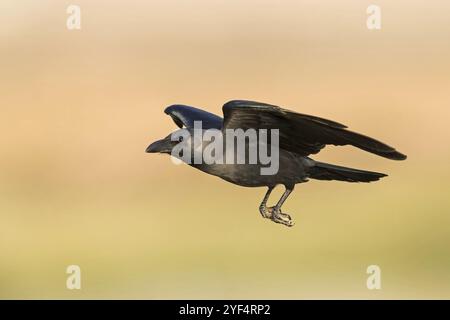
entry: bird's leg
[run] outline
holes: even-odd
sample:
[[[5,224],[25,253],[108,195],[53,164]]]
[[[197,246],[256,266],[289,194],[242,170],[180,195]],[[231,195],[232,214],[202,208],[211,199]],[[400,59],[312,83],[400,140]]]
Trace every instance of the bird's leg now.
[[[286,189],[282,196],[278,202],[275,206],[275,207],[268,208],[271,214],[271,220],[277,223],[283,224],[290,227],[294,225],[294,223],[290,216],[290,215],[281,212],[281,207],[291,192],[292,192],[293,188],[291,189],[286,188]]]
[[[269,188],[264,197],[260,205],[259,210],[263,218],[271,218],[272,216],[272,214],[268,209],[266,205],[269,197],[274,187],[269,187]]]

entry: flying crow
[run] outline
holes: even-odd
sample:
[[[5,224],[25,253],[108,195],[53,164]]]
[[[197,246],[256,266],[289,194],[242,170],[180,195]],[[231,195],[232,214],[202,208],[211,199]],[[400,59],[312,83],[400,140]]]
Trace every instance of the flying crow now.
[[[335,180],[351,182],[369,182],[378,180],[386,175],[382,173],[360,170],[315,161],[308,156],[317,153],[327,145],[334,145],[339,146],[350,145],[371,153],[393,160],[403,160],[407,157],[390,146],[367,136],[347,130],[346,126],[337,122],[314,116],[298,113],[269,104],[243,100],[234,100],[226,103],[223,107],[223,118],[200,109],[184,105],[171,105],[165,109],[165,113],[169,115],[180,129],[164,138],[153,143],[145,150],[149,153],[162,153],[171,154],[192,166],[206,173],[217,176],[227,181],[241,186],[252,187],[269,187],[258,209],[262,216],[275,222],[290,226],[294,224],[290,216],[281,211],[281,207],[294,188],[295,184],[305,182],[310,178],[321,180]],[[193,160],[194,154],[203,152],[210,142],[195,143],[195,123],[202,123],[202,132],[209,130],[224,134],[231,129],[238,130],[263,130],[277,132],[276,138],[267,139],[266,148],[277,145],[278,159],[278,170],[273,174],[261,174],[261,168],[265,166],[261,162],[253,163],[231,163],[223,162],[209,163]],[[274,187],[281,184],[285,186],[285,191],[274,207],[267,207],[266,203]],[[187,155],[182,152],[174,153],[175,147],[184,141],[193,150],[192,154]],[[249,152],[250,138],[246,142],[245,151]],[[179,131],[188,132],[189,136],[183,135]],[[228,144],[226,144],[223,152],[227,152]],[[232,148],[235,157],[237,148]],[[261,140],[261,134],[257,139]],[[258,144],[259,148],[264,145]]]

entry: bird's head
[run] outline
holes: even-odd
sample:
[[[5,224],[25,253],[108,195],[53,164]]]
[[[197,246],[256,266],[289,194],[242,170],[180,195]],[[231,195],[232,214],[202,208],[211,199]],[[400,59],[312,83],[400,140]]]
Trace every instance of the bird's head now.
[[[169,135],[162,139],[156,141],[152,143],[146,148],[146,152],[149,153],[162,153],[171,154],[173,148],[177,143],[177,141],[173,141],[172,138],[172,134],[169,134]]]
[[[190,130],[185,128],[183,128],[173,132],[164,138],[156,141],[152,143],[147,147],[146,152],[149,153],[157,153],[168,154],[183,161],[187,163],[192,163],[193,161],[194,154],[202,152],[202,144],[201,137],[196,137],[193,132],[193,129]]]

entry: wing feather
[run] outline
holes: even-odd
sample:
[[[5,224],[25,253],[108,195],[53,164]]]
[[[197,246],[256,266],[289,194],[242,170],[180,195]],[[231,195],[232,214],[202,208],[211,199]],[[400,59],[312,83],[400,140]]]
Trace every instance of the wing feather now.
[[[406,156],[397,151],[392,147],[379,141],[369,137],[346,129],[347,127],[340,123],[326,119],[309,115],[298,113],[273,105],[251,101],[243,100],[233,100],[226,103],[223,107],[224,120],[223,125],[223,129],[233,129],[240,128],[245,130],[250,128],[257,129],[279,129],[280,137],[280,148],[305,156],[318,153],[323,148],[327,145],[335,145],[340,146],[347,145],[351,145],[374,154],[394,160],[405,160]]]

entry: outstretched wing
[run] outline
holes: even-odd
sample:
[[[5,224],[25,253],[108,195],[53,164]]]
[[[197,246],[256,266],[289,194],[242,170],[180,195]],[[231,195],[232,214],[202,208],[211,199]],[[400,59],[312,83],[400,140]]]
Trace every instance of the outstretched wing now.
[[[200,109],[189,106],[183,105],[171,105],[165,109],[165,113],[171,116],[171,117],[178,127],[182,128],[183,126],[187,128],[194,128],[194,121],[202,121],[202,129],[221,129],[222,127],[223,119],[217,115],[204,111]]]
[[[328,144],[335,145],[351,145],[361,149],[378,155],[387,158],[395,160],[405,160],[406,156],[396,151],[394,148],[372,138],[347,130],[345,125],[329,120],[313,116],[298,113],[281,108],[277,106],[258,102],[241,100],[234,100],[226,103],[223,107],[224,120],[223,129],[235,129],[240,128],[245,130],[250,128],[257,129],[279,129],[279,140],[280,148],[305,156],[317,153]]]

